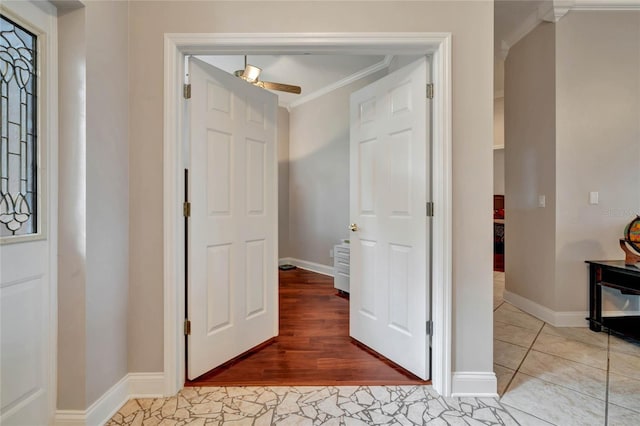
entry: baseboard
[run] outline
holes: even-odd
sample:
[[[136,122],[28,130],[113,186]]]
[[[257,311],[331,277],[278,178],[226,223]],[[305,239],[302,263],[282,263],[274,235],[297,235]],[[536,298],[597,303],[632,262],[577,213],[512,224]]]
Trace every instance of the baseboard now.
[[[527,313],[536,317],[541,320],[546,322],[555,327],[588,327],[588,322],[586,319],[589,315],[589,311],[554,311],[517,294],[504,290],[504,300]],[[639,311],[603,311],[603,316],[621,316],[640,315]]]
[[[497,379],[494,372],[453,372],[451,397],[484,397],[497,398]]]
[[[556,312],[548,308],[519,295],[511,292],[505,289],[503,296],[504,300],[525,312],[535,317],[552,325],[556,326],[557,321],[556,318]]]
[[[128,373],[129,381],[129,399],[134,398],[160,398],[164,396],[164,373]]]
[[[302,269],[314,272],[333,277],[334,275],[334,267],[317,263],[294,258],[288,257],[286,258],[279,259],[279,265],[286,264],[290,264]]]
[[[133,398],[149,398],[162,397],[164,386],[164,377],[163,373],[129,373],[107,391],[86,410],[57,410],[54,422],[54,426],[91,426],[104,424],[129,400]]]

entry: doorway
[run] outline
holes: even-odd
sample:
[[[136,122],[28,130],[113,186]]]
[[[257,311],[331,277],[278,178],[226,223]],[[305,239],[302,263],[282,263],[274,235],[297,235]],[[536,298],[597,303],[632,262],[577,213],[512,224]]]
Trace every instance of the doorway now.
[[[450,361],[451,351],[451,179],[450,154],[451,150],[450,83],[450,34],[355,34],[351,37],[339,34],[312,35],[302,34],[278,35],[233,35],[215,34],[195,37],[177,34],[165,37],[165,182],[165,380],[167,393],[173,393],[181,388],[184,378],[182,367],[184,363],[184,338],[181,325],[184,314],[184,296],[183,286],[184,260],[181,256],[181,242],[184,238],[181,216],[181,206],[183,182],[181,171],[185,161],[180,143],[182,124],[178,106],[181,93],[184,54],[205,53],[209,54],[230,53],[296,53],[314,52],[351,54],[375,52],[379,54],[397,53],[433,56],[435,91],[433,129],[433,169],[435,213],[433,224],[433,315],[434,319],[433,352],[433,384],[437,391],[444,395],[450,394],[451,369]]]

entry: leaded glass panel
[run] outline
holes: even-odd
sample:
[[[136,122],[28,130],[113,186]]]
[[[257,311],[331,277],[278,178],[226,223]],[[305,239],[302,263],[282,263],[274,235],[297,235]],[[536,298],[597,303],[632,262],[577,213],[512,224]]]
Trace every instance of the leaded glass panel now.
[[[36,58],[37,36],[0,14],[0,69],[1,79],[0,118],[0,135],[1,139],[0,156],[0,237],[38,233],[37,224],[37,103]]]

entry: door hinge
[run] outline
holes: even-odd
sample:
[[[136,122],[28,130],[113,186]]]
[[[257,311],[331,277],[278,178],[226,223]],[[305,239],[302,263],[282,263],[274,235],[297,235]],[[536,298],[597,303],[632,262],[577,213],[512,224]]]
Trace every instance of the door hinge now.
[[[184,334],[188,336],[191,335],[191,324],[190,320],[186,319],[185,318],[184,325]]]
[[[190,99],[191,97],[191,84],[184,84],[183,89],[183,95],[185,99]]]
[[[434,203],[430,201],[426,203],[426,216],[429,217],[433,217],[434,215]]]
[[[432,320],[428,320],[426,323],[426,333],[428,336],[432,336],[433,334],[433,324]]]
[[[183,213],[184,217],[190,217],[191,210],[191,206],[190,202],[184,202],[183,205]]]
[[[428,99],[433,99],[434,95],[434,84],[432,83],[428,83],[426,89],[426,95]]]

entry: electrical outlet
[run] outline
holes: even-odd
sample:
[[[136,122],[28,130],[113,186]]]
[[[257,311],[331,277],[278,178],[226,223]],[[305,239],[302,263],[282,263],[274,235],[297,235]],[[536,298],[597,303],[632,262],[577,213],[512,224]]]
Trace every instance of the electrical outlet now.
[[[330,258],[333,258],[334,256],[334,252],[332,248],[331,250],[330,248],[329,253]]]

